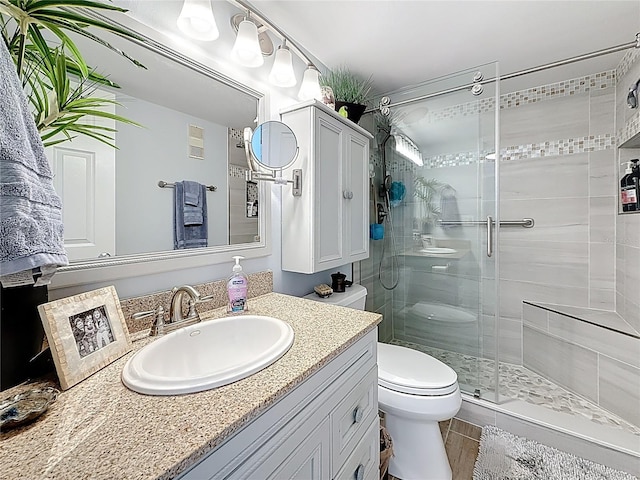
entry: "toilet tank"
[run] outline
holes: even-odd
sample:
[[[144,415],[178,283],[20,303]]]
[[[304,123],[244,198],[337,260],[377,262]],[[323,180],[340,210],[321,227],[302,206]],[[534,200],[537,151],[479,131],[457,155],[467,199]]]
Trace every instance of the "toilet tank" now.
[[[327,298],[320,298],[315,292],[302,297],[311,300],[336,305],[352,308],[359,310],[364,310],[365,307],[367,291],[365,287],[354,283],[352,286],[346,288],[344,293],[339,293],[335,292]]]

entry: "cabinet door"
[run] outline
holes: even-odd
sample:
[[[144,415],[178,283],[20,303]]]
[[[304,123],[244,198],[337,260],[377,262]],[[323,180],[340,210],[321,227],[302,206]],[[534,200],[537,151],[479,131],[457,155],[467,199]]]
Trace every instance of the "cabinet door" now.
[[[343,200],[345,207],[345,230],[346,236],[344,240],[345,248],[345,262],[353,262],[368,258],[369,241],[368,226],[369,215],[368,210],[369,206],[368,169],[368,140],[357,133],[346,133],[345,174],[345,190],[347,194]]]
[[[315,245],[316,271],[324,270],[348,263],[344,260],[343,231],[344,220],[343,215],[343,158],[344,152],[343,148],[344,128],[340,123],[322,112],[316,110],[317,114],[315,121],[315,163],[314,167],[316,196],[314,200],[315,214]]]
[[[328,478],[329,474],[329,456],[330,444],[328,439],[329,435],[329,423],[327,419],[301,443],[297,446],[291,454],[268,478],[271,480],[297,479],[298,480],[320,480]]]

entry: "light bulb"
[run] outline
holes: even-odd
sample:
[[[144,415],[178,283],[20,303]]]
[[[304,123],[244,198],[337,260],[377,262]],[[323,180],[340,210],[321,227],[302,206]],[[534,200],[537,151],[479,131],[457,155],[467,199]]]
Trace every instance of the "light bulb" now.
[[[307,100],[314,99],[321,100],[322,96],[319,83],[319,72],[313,65],[309,65],[304,73],[302,82],[298,97],[301,100]]]
[[[256,25],[251,21],[246,19],[239,23],[236,40],[231,53],[231,58],[236,62],[246,67],[254,68],[263,65],[264,61],[258,38],[258,31]]]
[[[273,66],[269,76],[269,81],[274,85],[281,87],[293,87],[296,83],[295,73],[293,69],[291,52],[287,46],[283,44],[276,52]]]
[[[219,33],[211,7],[210,0],[185,0],[180,14],[177,21],[178,28],[188,36],[197,40],[206,41],[212,41],[218,39]]]

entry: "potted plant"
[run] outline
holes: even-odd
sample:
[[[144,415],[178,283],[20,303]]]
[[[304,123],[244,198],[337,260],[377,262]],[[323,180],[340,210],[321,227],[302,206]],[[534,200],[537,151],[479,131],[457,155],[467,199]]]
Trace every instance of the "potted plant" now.
[[[373,84],[371,76],[366,79],[364,79],[351,72],[347,67],[343,66],[330,71],[326,74],[320,77],[320,82],[321,86],[327,86],[332,89],[335,99],[335,110],[339,112],[342,107],[346,108],[347,118],[357,123],[360,119],[365,110]]]
[[[97,86],[105,85],[119,89],[117,84],[87,65],[80,51],[68,33],[72,33],[90,39],[123,56],[139,67],[144,66],[90,31],[89,27],[105,30],[127,38],[137,38],[134,34],[85,14],[80,8],[90,11],[115,11],[123,13],[127,11],[100,0],[56,0],[44,2],[39,0],[0,0],[0,33],[16,65],[17,72],[31,106],[36,126],[46,147],[68,140],[79,134],[89,136],[116,148],[113,142],[113,129],[80,122],[85,116],[99,116],[130,124],[138,125],[123,117],[104,111],[104,107],[117,102],[94,95]],[[45,29],[52,35],[44,35]]]
[[[417,176],[414,180],[414,196],[420,201],[417,205],[417,215],[416,219],[418,224],[417,226],[421,232],[426,234],[431,232],[435,224],[440,217],[441,211],[435,200],[442,188],[443,184],[434,179],[426,179],[421,176]]]
[[[141,65],[90,31],[93,27],[131,38],[135,35],[89,16],[88,11],[126,11],[99,0],[0,0],[0,37],[11,57],[31,108],[36,127],[45,146],[53,145],[80,135],[85,135],[115,147],[113,140],[114,129],[82,122],[85,116],[108,117],[118,122],[135,123],[122,117],[104,111],[104,107],[116,102],[94,95],[98,85],[118,86],[87,65],[69,33],[85,37],[127,57],[136,65]],[[21,382],[34,373],[32,358],[41,351],[44,332],[36,307],[48,300],[47,286],[21,285],[1,288],[0,295],[1,364],[0,391]]]

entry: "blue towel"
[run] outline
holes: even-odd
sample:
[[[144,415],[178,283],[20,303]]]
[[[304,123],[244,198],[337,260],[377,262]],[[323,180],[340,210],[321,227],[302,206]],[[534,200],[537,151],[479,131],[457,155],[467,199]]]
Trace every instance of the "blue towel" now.
[[[64,248],[62,204],[53,187],[52,174],[44,149],[13,62],[4,42],[0,41],[0,115],[0,276],[42,268],[50,269],[69,264]]]
[[[182,183],[184,192],[184,202],[183,206],[184,214],[184,226],[198,225],[202,225],[203,221],[203,217],[202,198],[206,198],[206,189],[202,192],[204,186],[197,182],[184,180]]]
[[[197,182],[185,180],[183,181],[184,189],[184,201],[186,205],[196,206],[200,206],[200,199],[201,185]]]
[[[206,187],[202,184],[200,196],[202,207],[202,223],[198,225],[185,225],[184,210],[185,205],[184,198],[184,182],[176,182],[174,190],[174,249],[183,249],[204,247],[208,246],[207,212],[206,195]]]

